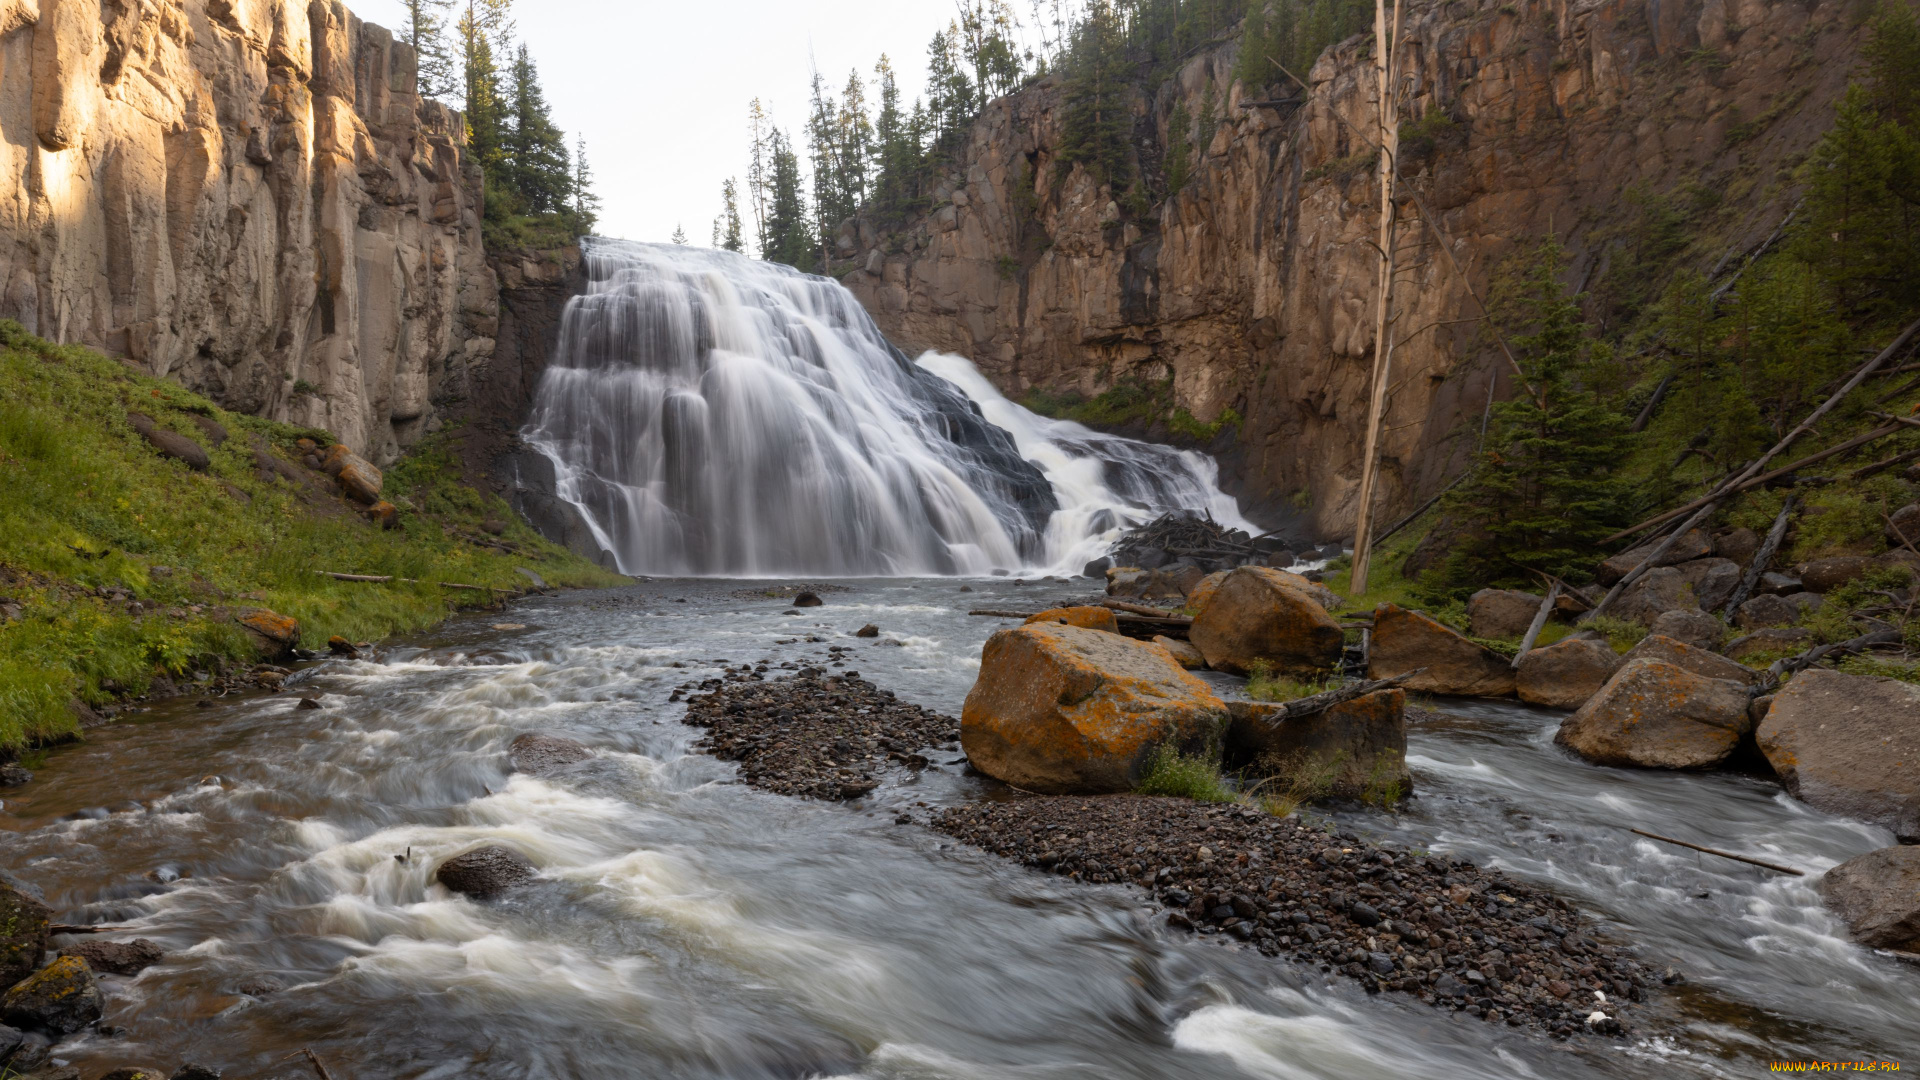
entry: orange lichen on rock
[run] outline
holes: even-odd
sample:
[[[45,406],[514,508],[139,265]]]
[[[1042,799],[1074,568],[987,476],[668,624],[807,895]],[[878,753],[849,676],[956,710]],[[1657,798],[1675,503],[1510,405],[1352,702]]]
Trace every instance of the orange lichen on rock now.
[[[1225,704],[1160,646],[1073,626],[1035,623],[994,633],[984,647],[979,678],[966,700],[961,721],[962,744],[974,767],[1023,790],[1051,794],[1124,792],[1136,787],[1161,746],[1170,744],[1185,753],[1216,752],[1228,718]]]
[[[1026,619],[1027,624],[1046,623],[1072,626],[1118,634],[1119,630],[1117,620],[1112,610],[1096,606],[1072,606],[1045,610]]]
[[[1462,696],[1497,697],[1511,696],[1515,690],[1515,675],[1508,659],[1475,643],[1424,614],[1386,603],[1376,607],[1369,659],[1369,678],[1388,678],[1425,668],[1401,684],[1410,691]]]
[[[1294,583],[1308,584],[1296,575],[1269,568],[1248,566],[1232,570],[1214,587],[1200,608],[1188,636],[1212,669],[1246,675],[1260,661],[1280,670],[1325,669],[1338,662],[1344,643],[1343,631],[1314,596]]]
[[[1667,662],[1643,658],[1626,663],[1593,698],[1561,724],[1554,741],[1596,764],[1675,769],[1707,768],[1726,760],[1751,728],[1746,687],[1738,682],[1703,677]]]

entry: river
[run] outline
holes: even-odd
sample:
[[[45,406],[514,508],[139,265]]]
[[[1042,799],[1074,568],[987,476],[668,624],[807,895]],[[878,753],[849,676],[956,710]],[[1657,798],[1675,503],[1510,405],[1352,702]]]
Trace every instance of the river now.
[[[107,977],[107,1027],[58,1048],[89,1077],[112,1065],[204,1061],[237,1078],[311,1075],[288,1055],[310,1046],[338,1077],[955,1078],[1752,1077],[1771,1059],[1894,1059],[1920,1044],[1912,971],[1849,944],[1814,892],[1818,870],[1893,841],[1886,832],[1811,811],[1757,777],[1617,771],[1582,764],[1550,745],[1556,714],[1508,704],[1452,702],[1409,735],[1418,796],[1401,815],[1344,814],[1337,825],[1364,835],[1459,854],[1558,889],[1604,919],[1604,931],[1688,976],[1634,1039],[1566,1042],[1470,1020],[1163,927],[1136,889],[1078,886],[1005,863],[894,817],[916,801],[937,806],[987,793],[952,749],[854,805],[794,801],[739,785],[731,765],[698,753],[672,688],[743,662],[825,663],[828,644],[853,647],[846,667],[914,702],[957,715],[994,619],[967,617],[969,607],[1026,607],[1085,591],[1087,583],[882,579],[854,581],[798,615],[739,581],[683,580],[525,600],[507,611],[462,616],[427,638],[303,669],[294,688],[325,691],[320,710],[296,710],[294,694],[163,704],[52,752],[30,786],[4,793],[0,863],[42,889],[64,920],[124,924],[167,948],[168,959],[134,978]],[[513,845],[541,867],[540,881],[494,904],[454,897],[430,881],[436,861],[487,839]],[[530,729],[570,734],[601,751],[592,768],[553,783],[510,772],[507,744]],[[1656,845],[1625,832],[1636,824],[1814,870],[1796,879]],[[877,641],[846,636],[868,621],[884,630]]]

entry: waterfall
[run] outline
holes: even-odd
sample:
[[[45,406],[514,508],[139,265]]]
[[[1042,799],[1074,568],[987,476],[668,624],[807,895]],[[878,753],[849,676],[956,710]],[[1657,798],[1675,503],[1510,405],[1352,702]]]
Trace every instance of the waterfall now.
[[[571,505],[624,573],[668,575],[947,575],[1034,568],[1076,571],[1124,527],[1176,508],[1210,509],[1216,518],[1246,528],[1231,498],[1218,492],[1210,459],[1039,417],[1004,399],[962,358],[929,354],[916,364],[888,342],[850,293],[832,280],[718,250],[593,239],[584,243],[589,286],[564,312],[556,355],[538,385],[524,441],[551,463],[553,495]]]

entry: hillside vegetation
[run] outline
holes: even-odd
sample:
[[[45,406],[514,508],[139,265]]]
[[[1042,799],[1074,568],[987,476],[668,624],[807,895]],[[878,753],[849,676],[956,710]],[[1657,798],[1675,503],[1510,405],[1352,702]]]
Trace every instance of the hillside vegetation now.
[[[498,499],[461,485],[453,456],[430,440],[387,471],[384,496],[400,509],[394,529],[380,529],[337,493],[329,477],[298,466],[297,439],[331,442],[329,435],[225,411],[171,383],[143,376],[86,348],[54,346],[0,321],[0,652],[0,757],[77,732],[76,702],[94,705],[148,692],[159,678],[185,683],[252,662],[258,653],[236,616],[261,608],[297,619],[300,645],[323,649],[332,635],[360,641],[431,627],[456,607],[528,589],[524,566],[554,585],[605,585],[621,579],[539,538]],[[132,411],[205,446],[210,463],[204,472],[160,455],[128,422]],[[445,590],[435,585],[349,583],[317,575],[315,569],[487,586],[503,593]],[[204,421],[223,427],[228,437],[217,446]]]

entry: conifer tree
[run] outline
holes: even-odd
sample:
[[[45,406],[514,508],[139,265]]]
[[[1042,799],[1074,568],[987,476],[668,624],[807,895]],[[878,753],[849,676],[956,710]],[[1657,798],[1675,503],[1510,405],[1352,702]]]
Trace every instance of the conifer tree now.
[[[453,0],[402,0],[405,19],[399,38],[414,50],[417,63],[417,92],[423,98],[445,99],[453,97],[460,87],[454,57],[446,39],[447,13],[452,8]]]
[[[913,120],[902,111],[899,88],[889,59],[883,53],[875,67],[880,105],[874,128],[874,175],[872,204],[884,213],[895,213],[904,210],[914,186],[914,175],[918,168],[920,148]]]
[[[845,151],[839,140],[838,105],[826,91],[823,77],[817,71],[813,74],[807,134],[813,185],[814,204],[818,217],[815,234],[824,235],[839,222],[852,216],[857,207],[854,197],[844,186],[846,171],[843,165]]]
[[[987,100],[1007,94],[1017,87],[1023,73],[1022,59],[1014,39],[1020,24],[1006,0],[960,0],[956,36],[967,64],[973,72],[972,86],[975,96],[968,113],[977,112]]]
[[[688,244],[688,238],[682,226],[678,222],[670,238],[671,242],[676,245],[684,246]]]
[[[542,215],[563,213],[570,208],[573,192],[573,172],[563,132],[553,123],[536,68],[524,43],[517,48],[511,74],[512,102],[512,126],[503,134],[504,178],[516,195],[522,213]]]
[[[1061,159],[1082,164],[1095,178],[1110,185],[1117,194],[1133,176],[1129,144],[1132,87],[1129,82],[1121,19],[1109,0],[1092,0],[1083,21],[1077,26],[1069,60]]]
[[[1166,158],[1164,166],[1169,198],[1178,194],[1190,177],[1192,165],[1192,148],[1191,144],[1192,122],[1183,98],[1176,102],[1169,119]]]
[[[467,126],[469,147],[475,159],[490,176],[496,176],[503,160],[507,110],[501,91],[501,78],[494,57],[494,47],[510,24],[508,7],[504,0],[468,0],[456,26],[464,103],[463,115]]]
[[[930,43],[927,82],[927,119],[931,129],[931,143],[936,153],[949,154],[954,149],[975,112],[975,91],[970,78],[959,62],[957,44],[960,33],[956,24],[936,34]]]
[[[748,119],[750,141],[747,180],[748,201],[753,213],[755,245],[762,258],[766,258],[771,245],[771,234],[768,223],[769,197],[772,181],[770,143],[774,130],[770,112],[763,107],[759,97],[750,101]]]
[[[741,219],[738,207],[737,185],[734,178],[727,178],[722,185],[723,209],[714,221],[713,246],[718,249],[739,253],[744,250]]]
[[[601,206],[601,200],[593,188],[592,172],[588,162],[584,136],[576,138],[573,160],[574,169],[572,182],[573,202],[572,209],[577,221],[577,226],[583,233],[592,230]]]
[[[875,131],[868,109],[865,83],[857,70],[851,70],[840,100],[837,121],[837,139],[840,149],[841,171],[838,182],[842,197],[856,210],[870,196],[871,164],[875,155]]]
[[[812,218],[802,190],[802,178],[798,159],[785,132],[776,127],[770,129],[767,144],[767,169],[768,177],[766,239],[762,249],[762,259],[787,264],[810,272],[816,265],[815,237],[811,226]]]

